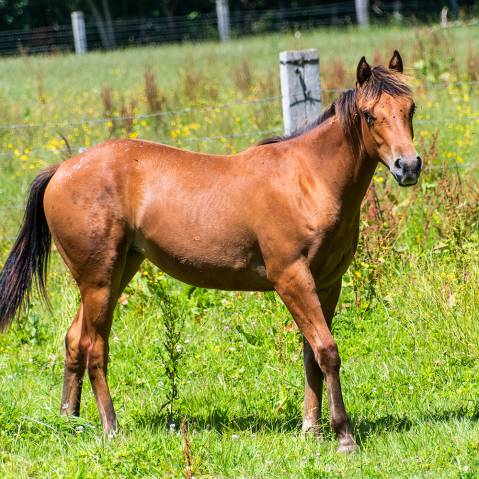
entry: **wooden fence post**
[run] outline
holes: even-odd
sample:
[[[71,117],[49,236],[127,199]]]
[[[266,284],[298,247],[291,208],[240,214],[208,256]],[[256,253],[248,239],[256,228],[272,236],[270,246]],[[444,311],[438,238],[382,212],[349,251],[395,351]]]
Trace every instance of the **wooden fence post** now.
[[[284,129],[286,136],[299,129],[304,127],[318,118],[321,112],[321,95],[319,65],[319,57],[316,49],[310,49],[299,51],[284,51],[280,53],[280,73]]]
[[[83,12],[79,11],[75,11],[71,13],[72,27],[76,54],[80,55],[86,53],[87,49],[86,33],[85,26],[84,16]]]
[[[357,19],[357,23],[360,25],[368,25],[369,23],[368,0],[355,0],[356,15]]]
[[[216,0],[216,6],[218,26],[219,36],[221,41],[224,42],[228,41],[230,36],[230,20],[228,0]]]

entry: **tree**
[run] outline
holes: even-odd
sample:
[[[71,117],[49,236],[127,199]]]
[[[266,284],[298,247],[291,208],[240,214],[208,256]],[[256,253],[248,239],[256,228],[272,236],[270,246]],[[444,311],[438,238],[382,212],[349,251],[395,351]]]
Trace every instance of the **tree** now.
[[[115,45],[115,39],[112,18],[109,4],[107,0],[101,0],[102,13],[94,0],[85,0],[89,8],[95,19],[96,24],[101,38],[102,44],[105,49],[113,48]]]

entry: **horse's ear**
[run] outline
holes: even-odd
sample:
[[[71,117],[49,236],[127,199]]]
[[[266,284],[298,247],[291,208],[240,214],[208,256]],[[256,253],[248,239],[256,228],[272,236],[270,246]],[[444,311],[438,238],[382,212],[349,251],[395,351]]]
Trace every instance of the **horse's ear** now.
[[[359,63],[357,67],[357,82],[360,86],[362,85],[370,78],[371,74],[371,68],[369,64],[367,62],[364,56],[363,56],[359,62]]]
[[[389,69],[395,71],[399,73],[403,73],[403,62],[401,57],[398,51],[396,50],[395,50],[391,59],[389,63]]]

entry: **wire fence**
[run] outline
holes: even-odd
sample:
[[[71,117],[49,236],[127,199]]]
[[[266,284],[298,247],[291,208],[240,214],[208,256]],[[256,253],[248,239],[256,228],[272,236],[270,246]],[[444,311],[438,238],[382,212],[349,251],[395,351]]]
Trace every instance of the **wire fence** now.
[[[90,124],[119,123],[126,121],[145,119],[166,116],[179,116],[194,113],[200,113],[213,110],[218,111],[239,106],[250,106],[271,103],[276,103],[280,106],[281,96],[272,96],[263,98],[247,100],[240,100],[219,104],[185,108],[174,110],[134,115],[114,116],[99,118],[86,118],[78,120],[29,124],[6,124],[0,125],[0,130],[15,130],[38,129],[75,127]],[[281,135],[284,130],[280,127],[263,130],[256,130],[229,134],[172,138],[164,138],[160,140],[167,143],[182,144],[193,144],[197,145],[201,143],[254,137],[260,139],[269,135]],[[84,145],[69,145],[65,144],[63,148],[58,147],[34,148],[10,145],[11,148],[3,151],[3,155],[18,157],[27,149],[28,154],[40,156],[55,154],[63,157],[70,152],[79,153],[87,149]],[[462,123],[473,123],[479,126],[479,115],[470,117],[444,117],[416,119],[415,125],[453,124]],[[465,82],[452,83],[447,85],[426,83],[416,86],[420,88],[430,88],[454,86],[476,86],[479,82],[475,81]],[[323,89],[323,93],[338,93],[346,91],[342,89]]]
[[[29,124],[6,124],[0,125],[0,130],[17,129],[57,128],[71,126],[79,126],[89,124],[95,124],[112,122],[118,122],[137,119],[137,120],[155,118],[166,116],[180,116],[188,114],[230,108],[237,106],[270,103],[281,100],[281,96],[273,96],[259,99],[245,100],[239,100],[226,103],[221,103],[213,105],[208,105],[201,107],[191,107],[174,110],[135,114],[94,118],[86,118],[78,120],[66,120],[58,122],[52,122]]]
[[[86,13],[86,32],[88,49],[98,49],[197,40],[218,40],[217,21],[216,12],[194,11],[187,16],[154,17],[123,20],[116,20],[107,25],[110,39],[106,45],[104,36],[94,19]],[[279,31],[300,31],[326,25],[350,25],[356,22],[355,3],[351,0],[306,7],[297,7],[257,10],[232,10],[230,14],[230,28],[233,36],[239,36]],[[64,24],[0,32],[0,55],[74,51],[72,27],[70,24]],[[398,21],[409,18],[438,23],[441,10],[445,3],[432,0],[408,0],[394,1],[376,0],[370,3],[369,14],[372,23],[383,23],[391,19]]]
[[[161,140],[164,142],[172,141],[178,143],[197,144],[207,142],[211,142],[230,139],[239,139],[251,137],[255,137],[259,140],[268,135],[281,135],[283,132],[283,128],[278,127],[265,130],[256,130],[231,134],[204,136],[182,137],[176,139],[170,138],[165,138]],[[414,120],[414,125],[420,125],[448,124],[465,123],[475,123],[479,128],[479,115],[475,117],[458,118],[454,117]],[[49,148],[28,148],[28,153],[36,155],[57,154],[64,154],[70,151],[76,154],[84,151],[89,147],[81,146],[73,146],[65,144],[64,148],[53,147]],[[3,151],[3,155],[19,156],[21,153],[18,147]]]
[[[283,99],[280,95],[247,100],[237,100],[225,103],[220,103],[212,105],[207,105],[199,107],[190,107],[173,110],[165,110],[153,112],[124,115],[113,115],[105,117],[76,119],[75,120],[69,119],[57,122],[5,124],[0,124],[0,130],[16,130],[58,128],[75,127],[90,124],[97,124],[135,120],[158,118],[169,116],[181,116],[196,113],[233,108],[237,106],[245,106],[258,104],[278,103]],[[445,89],[452,87],[476,86],[479,85],[479,81],[459,81],[448,83],[436,83],[426,82],[415,85],[414,88],[421,89],[434,89],[438,88]],[[341,93],[346,91],[345,89],[331,88],[326,88],[321,90],[324,94]],[[441,120],[442,121],[449,121],[449,119]]]

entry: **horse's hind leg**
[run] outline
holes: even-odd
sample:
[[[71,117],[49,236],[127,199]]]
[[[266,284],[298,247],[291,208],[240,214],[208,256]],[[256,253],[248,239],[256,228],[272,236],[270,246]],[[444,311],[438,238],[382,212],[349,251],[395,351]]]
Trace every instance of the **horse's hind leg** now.
[[[87,368],[103,428],[106,433],[111,434],[117,429],[117,420],[107,382],[107,370],[109,347],[108,341],[117,294],[112,284],[88,284],[81,287],[83,300],[87,347]]]
[[[82,292],[85,308],[86,328],[90,343],[88,350],[87,363],[88,372],[103,428],[106,434],[112,435],[117,430],[117,420],[107,382],[107,372],[109,345],[108,341],[114,309],[119,295],[135,273],[143,259],[138,253],[133,252],[126,256],[121,269],[121,276],[113,275],[110,285],[87,285]]]
[[[134,275],[143,259],[142,255],[133,251],[129,251],[123,261],[119,257],[111,273],[100,274],[94,273],[95,281],[87,280],[79,282],[82,298],[82,304],[79,311],[66,336],[66,351],[63,396],[62,403],[62,413],[78,415],[80,407],[81,388],[84,373],[87,366],[103,426],[106,432],[112,432],[116,427],[116,418],[106,380],[108,356],[108,339],[113,313],[118,297]]]
[[[80,308],[65,337],[65,354],[64,381],[61,408],[61,414],[78,416],[80,411],[80,407],[82,384],[84,374],[86,366],[86,351],[84,347],[81,347],[80,341],[82,336],[83,312],[83,304]]]

